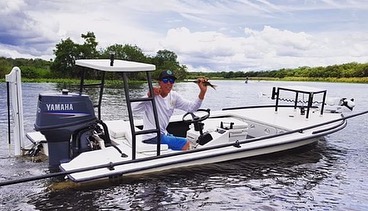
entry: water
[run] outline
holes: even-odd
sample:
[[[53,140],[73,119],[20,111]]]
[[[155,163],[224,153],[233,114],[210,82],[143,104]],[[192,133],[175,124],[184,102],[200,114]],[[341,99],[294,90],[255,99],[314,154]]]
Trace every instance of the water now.
[[[41,180],[3,187],[0,187],[0,210],[7,210],[368,210],[368,203],[366,199],[368,189],[366,173],[368,169],[368,142],[366,136],[368,116],[367,115],[349,119],[346,129],[330,135],[312,146],[279,154],[185,169],[181,171],[170,171],[152,175],[129,178],[109,183],[95,183],[89,186],[67,188],[55,190],[50,188],[54,183],[53,179]],[[305,85],[326,88],[329,96],[354,98],[357,105],[353,113],[364,111],[368,108],[366,92],[368,85],[362,84],[295,82],[258,82],[250,81],[247,85],[242,81],[214,81],[218,90],[209,89],[202,107],[214,110],[227,107],[262,104],[268,104],[272,86],[289,85]],[[0,119],[2,139],[0,150],[0,181],[39,175],[47,173],[47,162],[34,163],[26,159],[9,156],[7,140],[7,132],[5,96],[5,83],[0,83],[1,100]],[[35,117],[37,98],[39,92],[59,91],[55,84],[23,84],[23,88],[26,131],[32,131]],[[103,120],[126,118],[126,109],[120,102],[124,98],[118,90],[108,89],[104,99],[102,112]],[[188,99],[194,99],[198,93],[195,83],[177,83],[174,88]],[[135,90],[135,95],[141,95],[146,92],[143,88]]]

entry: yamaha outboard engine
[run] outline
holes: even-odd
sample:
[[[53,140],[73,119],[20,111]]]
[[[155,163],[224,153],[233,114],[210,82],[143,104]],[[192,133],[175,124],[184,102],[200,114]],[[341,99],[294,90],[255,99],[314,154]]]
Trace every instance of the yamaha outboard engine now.
[[[94,111],[93,104],[87,95],[82,95],[70,93],[67,91],[63,90],[63,92],[58,94],[39,94],[37,113],[36,117],[35,130],[40,131],[46,138],[48,144],[49,162],[49,166],[50,170],[58,170],[59,163],[69,161],[71,148],[70,147],[70,141],[72,136],[75,131],[79,131],[84,128],[88,128],[97,121]]]

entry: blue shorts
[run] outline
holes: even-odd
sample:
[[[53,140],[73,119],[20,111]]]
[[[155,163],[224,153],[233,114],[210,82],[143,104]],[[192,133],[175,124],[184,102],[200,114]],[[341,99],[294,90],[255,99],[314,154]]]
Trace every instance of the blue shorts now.
[[[167,144],[169,148],[169,149],[176,150],[182,150],[185,145],[187,144],[187,140],[186,138],[173,136],[172,134],[164,135],[166,134],[161,134],[161,144]],[[150,144],[157,144],[157,135],[156,137],[142,141],[145,143]]]

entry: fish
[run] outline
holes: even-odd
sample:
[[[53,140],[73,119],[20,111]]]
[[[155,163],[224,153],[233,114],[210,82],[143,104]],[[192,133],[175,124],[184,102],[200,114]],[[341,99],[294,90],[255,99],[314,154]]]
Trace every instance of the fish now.
[[[207,81],[203,81],[205,82],[202,82],[205,86],[209,86],[216,90],[217,85],[214,85]],[[197,80],[198,81],[192,81],[197,84],[198,84],[199,81]]]

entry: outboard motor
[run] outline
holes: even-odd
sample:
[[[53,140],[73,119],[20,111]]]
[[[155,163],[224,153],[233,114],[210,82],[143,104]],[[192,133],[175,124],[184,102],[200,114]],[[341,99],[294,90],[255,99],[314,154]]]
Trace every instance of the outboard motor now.
[[[39,94],[35,128],[36,131],[40,131],[45,137],[48,144],[49,162],[49,170],[57,170],[61,162],[65,162],[70,160],[70,141],[72,136],[75,131],[79,131],[84,128],[88,128],[95,124],[97,120],[92,103],[88,96],[70,93],[66,90],[63,90],[62,93],[54,94]]]

